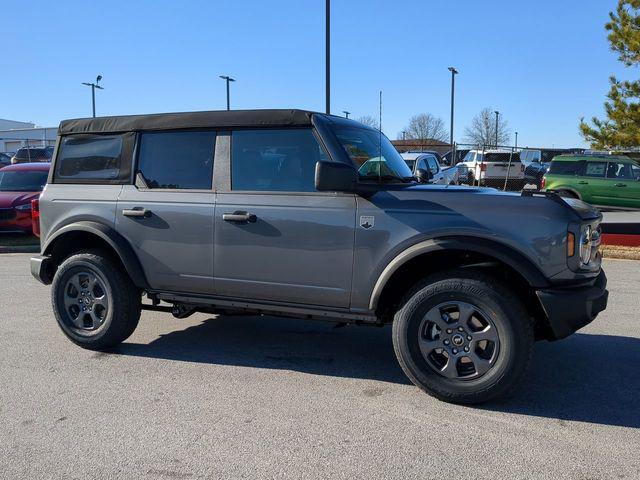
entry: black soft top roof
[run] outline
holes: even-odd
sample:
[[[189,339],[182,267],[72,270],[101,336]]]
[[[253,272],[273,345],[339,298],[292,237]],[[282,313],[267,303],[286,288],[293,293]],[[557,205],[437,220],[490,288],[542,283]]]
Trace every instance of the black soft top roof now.
[[[58,135],[99,133],[111,133],[141,130],[160,130],[193,128],[262,127],[294,127],[311,126],[311,117],[315,112],[293,109],[266,109],[258,110],[205,111],[197,112],[170,113],[73,119],[61,121],[58,131]]]

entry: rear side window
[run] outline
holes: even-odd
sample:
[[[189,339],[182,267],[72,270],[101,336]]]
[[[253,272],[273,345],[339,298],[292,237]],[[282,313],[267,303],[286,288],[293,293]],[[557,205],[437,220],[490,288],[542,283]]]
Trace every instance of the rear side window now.
[[[214,150],[216,135],[215,131],[173,131],[167,132],[142,133],[140,140],[138,162],[138,170],[142,175],[149,188],[174,189],[197,189],[208,190],[212,188]]]
[[[128,178],[128,168],[123,168],[122,162],[123,138],[119,135],[102,135],[98,136],[84,135],[66,137],[62,139],[56,162],[55,179],[62,182],[68,181],[76,183],[120,183],[124,175]]]
[[[241,130],[232,132],[232,189],[248,191],[279,191],[302,192],[316,191],[314,181],[316,163],[321,160],[326,160],[326,156],[310,129],[290,129],[286,130]]]
[[[584,162],[580,161],[561,161],[555,160],[551,163],[549,172],[550,174],[561,175],[580,175]]]
[[[15,156],[17,159],[24,160],[38,161],[41,160],[50,159],[51,155],[48,149],[42,148],[22,148],[17,151]]]
[[[584,176],[591,177],[605,177],[605,173],[607,168],[607,162],[587,162],[585,168]]]

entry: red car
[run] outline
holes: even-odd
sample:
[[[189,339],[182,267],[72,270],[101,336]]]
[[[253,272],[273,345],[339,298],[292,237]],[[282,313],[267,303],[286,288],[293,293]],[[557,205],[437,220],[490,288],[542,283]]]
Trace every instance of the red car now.
[[[47,181],[50,163],[22,163],[8,166],[0,169],[0,233],[8,232],[37,233],[33,231],[32,220],[32,200],[37,200]]]

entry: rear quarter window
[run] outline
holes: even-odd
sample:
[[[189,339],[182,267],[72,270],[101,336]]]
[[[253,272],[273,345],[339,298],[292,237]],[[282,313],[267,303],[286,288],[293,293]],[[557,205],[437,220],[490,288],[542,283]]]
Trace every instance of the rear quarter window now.
[[[56,161],[54,179],[54,183],[123,183],[130,181],[130,158],[124,161],[124,154],[125,136],[121,135],[77,135],[62,138]]]
[[[556,175],[578,175],[581,173],[584,162],[582,161],[565,161],[553,160],[550,166],[549,173]]]
[[[512,164],[513,163],[520,163],[520,154],[516,153],[510,154],[512,153],[504,152],[505,153],[499,152],[501,153],[486,153],[485,155],[484,162],[489,163],[509,163],[510,160]]]

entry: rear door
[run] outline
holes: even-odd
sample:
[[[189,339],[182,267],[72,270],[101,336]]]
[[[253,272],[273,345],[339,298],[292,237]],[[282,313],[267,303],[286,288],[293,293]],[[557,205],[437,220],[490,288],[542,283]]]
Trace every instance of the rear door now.
[[[214,152],[216,132],[209,130],[144,132],[139,134],[137,149],[137,184],[124,186],[119,198],[116,211],[116,228],[123,236],[128,239],[139,259],[151,287],[157,290],[209,294],[213,294],[213,232],[214,196],[212,185]]]
[[[583,175],[576,179],[576,188],[580,194],[582,199],[587,202],[599,205],[610,205],[612,192],[610,186],[611,182],[606,179],[607,163],[606,161],[589,160],[585,163]]]
[[[348,307],[350,302],[355,220],[355,196],[351,194],[315,191],[314,176],[316,162],[327,157],[310,129],[262,129],[258,130],[236,130],[231,133],[231,165],[228,184],[218,190],[215,212],[215,243],[214,262],[216,295],[243,299],[273,301],[310,305]]]

